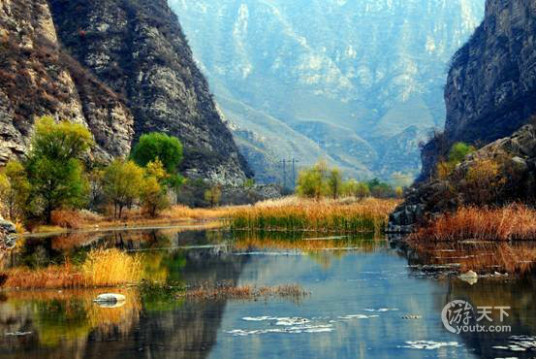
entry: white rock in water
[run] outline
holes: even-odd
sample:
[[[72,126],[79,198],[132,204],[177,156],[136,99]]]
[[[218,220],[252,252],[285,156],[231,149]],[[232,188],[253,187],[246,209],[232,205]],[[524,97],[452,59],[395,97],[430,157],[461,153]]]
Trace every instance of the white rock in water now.
[[[472,285],[478,282],[478,274],[475,272],[471,270],[469,270],[469,271],[460,275],[459,278],[463,281],[464,281]]]
[[[106,293],[104,294],[100,294],[94,301],[98,303],[112,303],[123,302],[127,299],[124,295],[112,293]]]

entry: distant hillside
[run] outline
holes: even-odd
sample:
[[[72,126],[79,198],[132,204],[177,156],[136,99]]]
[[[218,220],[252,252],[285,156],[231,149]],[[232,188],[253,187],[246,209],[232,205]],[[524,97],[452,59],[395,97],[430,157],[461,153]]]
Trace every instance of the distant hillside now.
[[[484,0],[411,0],[401,1],[379,0],[350,1],[318,0],[273,1],[253,0],[170,0],[171,7],[179,16],[198,62],[208,78],[226,119],[233,123],[235,137],[261,179],[271,179],[281,170],[274,166],[280,159],[299,158],[302,164],[311,164],[321,155],[354,175],[365,177],[376,175],[389,179],[394,172],[401,172],[413,176],[418,173],[420,165],[418,143],[426,138],[432,127],[443,126],[445,113],[442,93],[448,60],[466,40],[483,17]]]

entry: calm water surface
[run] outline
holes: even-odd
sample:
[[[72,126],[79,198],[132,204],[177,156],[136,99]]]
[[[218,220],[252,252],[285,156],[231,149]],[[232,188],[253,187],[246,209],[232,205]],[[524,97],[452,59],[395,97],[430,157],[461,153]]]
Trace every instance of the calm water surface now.
[[[145,270],[152,278],[172,284],[192,285],[227,281],[237,285],[264,285],[299,284],[311,294],[303,298],[249,301],[239,300],[202,301],[173,299],[141,292],[134,288],[115,290],[127,296],[127,301],[122,307],[110,308],[99,307],[91,301],[103,290],[0,292],[0,358],[140,358],[211,358],[215,359],[290,358],[528,358],[536,356],[536,283],[530,273],[520,276],[488,276],[471,285],[460,280],[448,271],[436,271],[414,253],[395,248],[388,241],[363,238],[324,238],[312,235],[299,238],[276,238],[272,236],[238,237],[211,231],[167,231],[127,232],[95,235],[83,234],[51,238],[27,239],[27,246],[6,260],[5,267],[22,265],[40,267],[64,261],[66,257],[75,262],[83,259],[89,248],[99,246],[120,248],[142,255]],[[466,299],[477,305],[512,307],[505,324],[512,325],[512,333],[468,335],[451,334],[442,326],[441,313],[444,305],[454,299]],[[524,351],[504,350],[517,340]]]

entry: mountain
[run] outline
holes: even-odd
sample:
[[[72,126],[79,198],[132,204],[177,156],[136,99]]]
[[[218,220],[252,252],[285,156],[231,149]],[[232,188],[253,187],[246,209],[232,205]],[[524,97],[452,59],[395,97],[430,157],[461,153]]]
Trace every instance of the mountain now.
[[[95,155],[107,161],[111,157],[128,155],[131,145],[141,134],[153,131],[165,132],[180,138],[185,147],[185,160],[181,168],[189,177],[206,178],[223,183],[241,183],[251,172],[240,154],[229,130],[222,121],[205,79],[195,64],[177,18],[164,0],[8,0],[0,2],[0,43],[3,47],[0,58],[0,156],[4,163],[9,158],[23,154],[27,148],[35,117],[49,114],[58,118],[83,123],[92,131],[98,145]]]
[[[438,156],[442,155],[454,143],[460,141],[481,145],[489,143],[497,139],[510,135],[528,121],[536,112],[536,0],[487,0],[485,19],[468,42],[456,53],[452,61],[445,90],[447,113],[444,135],[427,144],[423,153],[424,168],[423,173],[424,177],[428,176],[432,170]]]
[[[196,0],[170,0],[171,7],[179,16],[201,69],[207,76],[226,119],[231,122],[237,142],[262,181],[276,177],[282,171],[277,165],[281,159],[297,158],[302,165],[311,164],[321,156],[343,168],[348,174],[360,177],[380,176],[388,179],[395,173],[404,174],[411,178],[419,172],[419,143],[427,138],[431,128],[443,125],[445,113],[442,92],[448,60],[467,39],[482,18],[484,10],[484,1],[466,0],[370,0],[356,1],[334,0]]]
[[[423,148],[423,174],[420,182],[408,191],[405,202],[399,206],[391,217],[391,229],[396,232],[412,229],[413,225],[421,222],[426,215],[455,209],[460,206],[470,204],[476,192],[474,188],[467,188],[467,173],[478,161],[489,160],[498,164],[500,171],[494,175],[488,169],[488,176],[494,176],[490,184],[501,189],[489,190],[493,196],[489,195],[488,203],[476,203],[482,205],[501,203],[526,202],[533,203],[536,175],[536,90],[536,0],[487,0],[484,20],[471,38],[453,57],[445,89],[447,115],[445,130]],[[460,141],[471,143],[481,147],[476,153],[470,155],[444,179],[432,175],[439,158],[446,155],[452,144]],[[478,174],[486,179],[485,170]]]

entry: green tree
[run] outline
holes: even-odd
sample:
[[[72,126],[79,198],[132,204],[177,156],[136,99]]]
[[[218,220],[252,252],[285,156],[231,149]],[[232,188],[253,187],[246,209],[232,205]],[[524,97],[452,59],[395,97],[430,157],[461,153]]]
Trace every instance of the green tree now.
[[[297,192],[299,196],[310,198],[314,198],[318,199],[323,196],[326,192],[326,181],[327,165],[324,161],[320,161],[311,168],[300,171],[297,182]]]
[[[327,179],[327,185],[329,193],[332,197],[333,199],[337,199],[340,195],[342,190],[342,183],[343,185],[342,176],[340,170],[336,168],[330,170]]]
[[[169,202],[166,189],[161,184],[155,176],[150,176],[145,179],[141,191],[141,203],[144,210],[153,218],[157,216],[160,211],[164,209],[169,207]]]
[[[152,217],[156,217],[160,211],[170,206],[168,195],[168,179],[172,176],[167,173],[162,163],[158,158],[156,160],[147,164],[145,171],[146,176],[141,193],[141,203],[144,210],[147,213]]]
[[[349,196],[351,196],[359,198],[364,198],[370,196],[370,190],[368,184],[363,182],[358,182],[353,179],[349,180],[343,184],[343,191],[344,195]]]
[[[84,202],[87,188],[83,174],[84,169],[81,159],[93,144],[92,136],[85,126],[64,121],[57,123],[50,117],[43,117],[36,122],[35,132],[32,138],[32,146],[25,163],[31,188],[31,208],[34,213],[43,214],[47,222],[50,223],[52,211],[62,207],[80,207]]]
[[[9,182],[9,189],[5,195],[4,201],[7,211],[7,215],[11,220],[22,219],[25,215],[26,208],[28,199],[31,191],[31,187],[27,177],[26,171],[24,167],[20,162],[14,161],[9,161],[3,172]]]
[[[390,197],[395,195],[395,192],[391,185],[387,183],[383,182],[376,178],[368,182],[368,186],[370,190],[370,192],[373,197],[380,198]]]
[[[103,189],[106,197],[114,206],[114,216],[117,218],[122,218],[123,211],[125,207],[131,207],[133,204],[141,195],[144,183],[144,170],[132,161],[125,161],[117,159],[105,168],[103,178]]]
[[[157,159],[161,161],[164,167],[169,174],[176,174],[179,165],[183,158],[183,147],[179,139],[175,137],[169,136],[163,133],[155,133],[143,134],[134,148],[132,152],[132,159],[139,165],[145,167],[148,163],[153,162]]]

